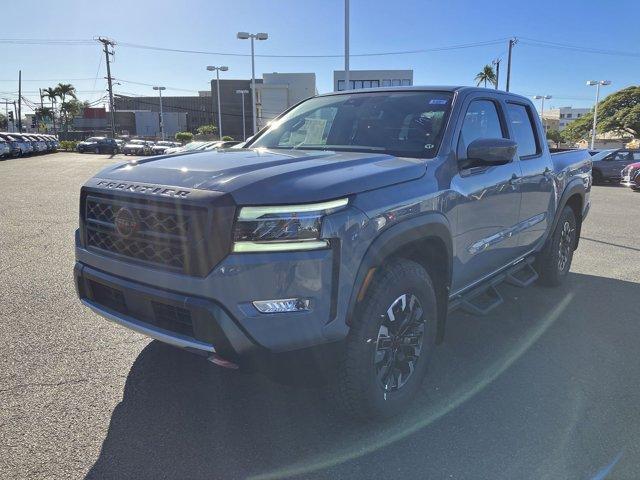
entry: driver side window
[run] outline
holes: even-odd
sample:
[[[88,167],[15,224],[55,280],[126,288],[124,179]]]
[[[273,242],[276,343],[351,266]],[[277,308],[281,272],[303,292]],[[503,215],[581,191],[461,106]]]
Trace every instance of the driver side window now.
[[[465,115],[457,147],[459,159],[466,159],[468,146],[475,140],[485,138],[507,138],[504,131],[495,103],[489,100],[474,100],[470,104]]]

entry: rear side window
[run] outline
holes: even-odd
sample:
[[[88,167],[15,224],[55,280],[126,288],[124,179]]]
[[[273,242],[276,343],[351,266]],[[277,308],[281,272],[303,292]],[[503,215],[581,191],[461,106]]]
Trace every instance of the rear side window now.
[[[505,138],[496,106],[494,102],[487,100],[474,100],[470,104],[465,115],[458,145],[459,151],[462,156],[466,158],[466,151],[470,143],[477,139],[500,138]]]
[[[532,122],[529,108],[523,105],[510,103],[507,106],[509,121],[516,141],[518,145],[517,152],[520,157],[524,157],[536,155],[541,151],[536,140],[534,128]]]

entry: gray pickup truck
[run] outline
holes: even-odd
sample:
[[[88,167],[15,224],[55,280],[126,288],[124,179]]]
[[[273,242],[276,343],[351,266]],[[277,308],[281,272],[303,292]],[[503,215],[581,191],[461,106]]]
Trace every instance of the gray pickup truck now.
[[[523,287],[536,282],[558,286],[568,273],[588,208],[592,165],[586,150],[550,155],[535,108],[527,98],[499,91],[464,87],[403,87],[341,92],[317,96],[292,107],[255,136],[243,148],[162,156],[116,164],[105,169],[81,187],[79,228],[76,233],[75,281],[80,299],[88,307],[109,320],[166,343],[203,355],[221,367],[258,369],[274,375],[290,364],[313,365],[328,374],[331,395],[347,412],[360,417],[382,417],[402,410],[419,389],[433,348],[443,340],[448,312],[457,307],[481,316],[503,300],[496,287],[502,280]]]

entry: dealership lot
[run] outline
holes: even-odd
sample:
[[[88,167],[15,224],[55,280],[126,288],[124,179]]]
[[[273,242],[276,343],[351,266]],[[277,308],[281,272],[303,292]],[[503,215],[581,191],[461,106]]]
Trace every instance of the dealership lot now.
[[[450,318],[446,341],[439,347],[419,401],[413,406],[420,414],[362,426],[333,414],[320,390],[275,384],[260,376],[222,370],[200,359],[108,323],[79,304],[72,284],[73,236],[78,220],[79,186],[103,167],[125,156],[61,153],[41,157],[9,160],[0,163],[0,433],[0,477],[15,478],[277,478],[288,475],[310,478],[346,478],[415,477],[418,470],[423,478],[489,478],[494,479],[593,478],[610,470],[610,478],[637,478],[640,467],[640,381],[640,317],[637,306],[640,295],[640,194],[615,186],[593,187],[592,210],[585,224],[569,281],[560,289],[500,287],[507,302],[482,319],[458,312]]]

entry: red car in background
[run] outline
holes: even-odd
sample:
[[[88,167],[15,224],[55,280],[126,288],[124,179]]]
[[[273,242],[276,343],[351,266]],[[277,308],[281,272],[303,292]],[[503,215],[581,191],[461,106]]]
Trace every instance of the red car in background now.
[[[621,184],[629,187],[636,191],[640,191],[640,162],[636,162],[628,165],[621,171]]]

